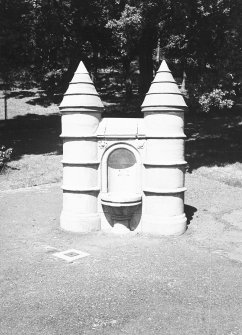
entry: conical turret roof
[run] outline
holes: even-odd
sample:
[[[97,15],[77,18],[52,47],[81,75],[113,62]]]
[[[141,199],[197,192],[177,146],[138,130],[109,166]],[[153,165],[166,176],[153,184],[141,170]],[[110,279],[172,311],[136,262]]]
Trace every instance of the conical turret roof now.
[[[165,60],[163,60],[152,83],[148,92],[145,97],[144,101],[141,107],[143,112],[144,111],[177,110],[183,110],[187,108],[187,106],[184,100],[183,96],[178,87],[169,69]]]
[[[93,111],[101,111],[104,107],[98,94],[93,83],[83,62],[81,61],[71,81],[67,90],[64,95],[63,99],[59,107],[61,111],[86,111],[84,110]]]

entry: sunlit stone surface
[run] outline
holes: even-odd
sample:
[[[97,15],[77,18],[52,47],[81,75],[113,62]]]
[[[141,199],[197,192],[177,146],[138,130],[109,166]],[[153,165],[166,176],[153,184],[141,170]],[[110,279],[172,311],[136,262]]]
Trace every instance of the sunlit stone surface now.
[[[184,212],[184,180],[186,163],[184,159],[184,111],[187,107],[174,79],[165,61],[163,61],[154,79],[141,107],[145,118],[101,118],[103,106],[90,77],[83,63],[79,65],[60,106],[62,117],[63,161],[63,208],[60,220],[61,227],[66,230],[83,233],[100,230],[124,234],[134,232],[147,233],[161,235],[180,235],[186,230],[186,218]]]

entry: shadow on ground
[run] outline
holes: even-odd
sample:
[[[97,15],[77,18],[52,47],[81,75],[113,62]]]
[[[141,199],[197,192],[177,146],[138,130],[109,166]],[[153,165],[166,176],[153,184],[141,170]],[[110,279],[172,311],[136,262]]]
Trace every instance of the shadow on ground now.
[[[197,114],[191,111],[186,114],[185,121],[185,134],[187,135],[186,146],[186,159],[188,163],[188,173],[202,166],[221,166],[238,162],[242,162],[242,113],[241,109],[235,109],[226,113],[208,114]],[[0,143],[14,148],[14,158],[18,159],[21,155],[26,154],[61,153],[62,149],[62,143],[59,137],[61,130],[60,114],[42,115],[28,114],[7,121],[6,125],[1,129],[0,138]],[[140,110],[141,101],[136,91],[132,98],[126,101],[124,95],[123,88],[120,84],[119,90],[112,91],[114,83],[109,77],[110,86],[107,90],[100,93],[105,106],[103,117],[144,117]],[[49,97],[42,91],[35,91],[21,90],[23,91],[11,92],[9,96],[19,99],[26,97],[32,98],[25,103],[35,105],[39,105],[47,107],[54,103],[59,103],[62,98],[61,94]]]
[[[27,104],[35,106],[38,105],[46,108],[47,107],[51,106],[53,104],[60,104],[61,100],[62,100],[63,94],[54,94],[52,95],[46,94],[46,92],[42,90],[18,90],[10,92],[7,96],[9,98],[14,98],[18,99],[29,98],[33,98],[26,101]]]
[[[7,94],[7,98],[12,98],[21,99],[25,98],[32,97],[36,96],[36,91],[32,90],[18,90],[14,91],[11,91],[11,92]]]
[[[197,208],[193,207],[194,206],[186,205],[185,203],[184,207],[184,211],[187,219],[187,226],[189,226],[192,220],[194,215],[197,211]]]
[[[12,159],[18,159],[25,154],[62,154],[62,142],[59,136],[61,132],[61,119],[59,114],[43,115],[27,114],[24,116],[19,116],[6,122],[0,122],[0,144],[3,144],[7,147],[13,147],[13,152]]]
[[[242,162],[242,112],[234,110],[223,114],[203,115],[192,115],[191,112],[186,116],[185,131],[187,136],[186,145],[186,159],[188,163],[188,173],[202,166],[222,166],[238,162]]]

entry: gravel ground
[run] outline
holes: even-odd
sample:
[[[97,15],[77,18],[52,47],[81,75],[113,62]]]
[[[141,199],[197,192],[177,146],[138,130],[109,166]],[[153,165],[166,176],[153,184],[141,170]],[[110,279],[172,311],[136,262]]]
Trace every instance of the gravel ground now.
[[[0,192],[1,228],[2,237],[1,250],[1,287],[0,334],[10,335],[72,335],[105,334],[115,335],[128,334],[135,335],[162,334],[237,335],[241,334],[242,289],[241,280],[241,205],[238,200],[242,198],[242,189],[219,182],[197,171],[187,175],[186,213],[190,222],[187,232],[179,237],[121,236],[106,235],[102,233],[83,235],[64,232],[59,229],[59,218],[62,202],[60,185],[46,185],[29,188]],[[69,263],[54,256],[54,252],[67,250],[72,248],[87,252],[89,256]]]

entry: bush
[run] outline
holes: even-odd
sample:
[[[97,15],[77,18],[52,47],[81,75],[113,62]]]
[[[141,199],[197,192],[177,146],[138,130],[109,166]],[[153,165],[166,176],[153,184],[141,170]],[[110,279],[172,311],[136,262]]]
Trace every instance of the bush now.
[[[41,88],[46,91],[47,95],[53,95],[58,89],[61,85],[62,80],[65,69],[55,69],[53,70],[52,70],[43,75],[42,79],[41,80]]]
[[[201,113],[217,112],[225,110],[230,110],[235,104],[238,98],[242,94],[241,86],[239,78],[231,73],[225,73],[222,77],[217,74],[210,71],[199,76],[192,81],[188,81],[187,86],[186,84],[187,92],[186,97],[189,105],[193,110],[203,112]]]
[[[9,160],[10,162],[11,156],[13,149],[11,148],[5,149],[7,148],[3,145],[1,145],[0,148],[0,173],[3,173],[5,171],[6,165],[6,164]]]
[[[204,93],[200,96],[198,101],[201,109],[202,111],[207,113],[213,110],[218,110],[231,109],[235,103],[235,99],[236,95],[234,90],[230,91],[220,89],[222,88],[217,88],[215,89],[214,89],[210,92]]]

